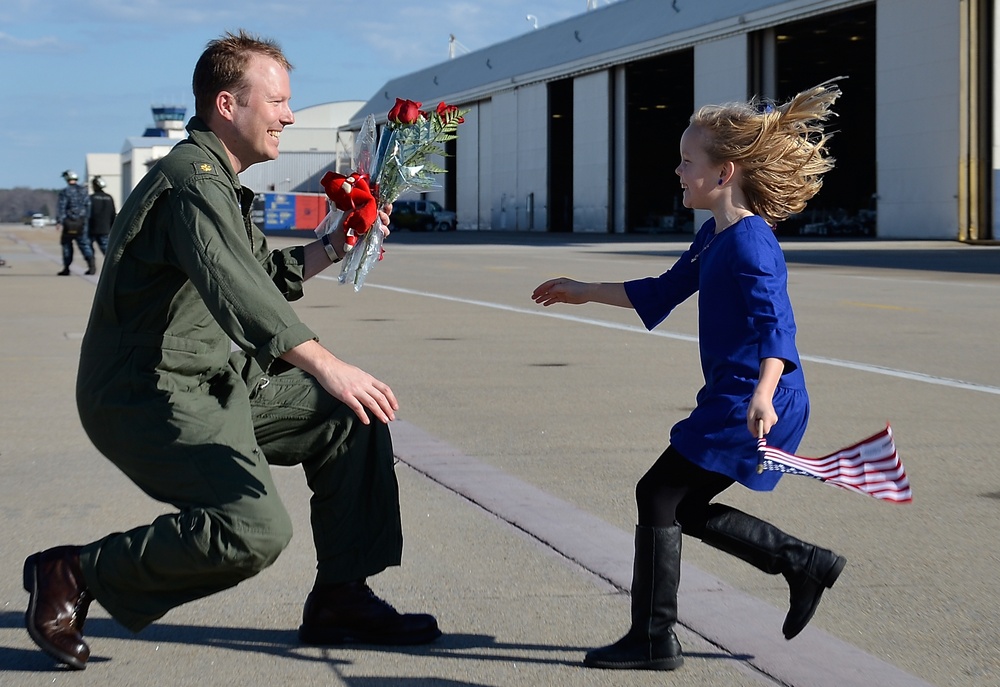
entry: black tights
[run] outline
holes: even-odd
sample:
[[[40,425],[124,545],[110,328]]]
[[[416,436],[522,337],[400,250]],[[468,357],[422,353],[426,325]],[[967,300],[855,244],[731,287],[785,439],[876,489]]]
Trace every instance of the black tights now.
[[[673,446],[669,446],[636,485],[636,497],[639,526],[668,527],[678,523],[685,534],[703,539],[704,526],[708,516],[708,507],[713,498],[735,482],[732,478],[706,470],[686,460]]]

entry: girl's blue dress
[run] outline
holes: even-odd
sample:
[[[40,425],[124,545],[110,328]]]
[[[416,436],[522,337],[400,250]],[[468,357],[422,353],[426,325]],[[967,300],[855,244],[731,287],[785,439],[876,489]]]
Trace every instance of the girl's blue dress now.
[[[747,430],[747,408],[759,376],[760,360],[769,357],[784,359],[786,367],[773,396],[773,404],[779,419],[767,436],[768,444],[794,453],[804,435],[809,415],[809,400],[795,342],[796,325],[787,291],[787,272],[783,254],[770,226],[759,216],[750,216],[715,235],[715,219],[705,222],[689,248],[664,275],[625,282],[625,291],[647,330],[658,326],[676,306],[699,291],[699,348],[705,384],[698,393],[696,410],[672,428],[669,442],[688,460],[708,470],[728,476],[756,491],[773,490],[782,474],[774,471],[757,472],[757,439]]]

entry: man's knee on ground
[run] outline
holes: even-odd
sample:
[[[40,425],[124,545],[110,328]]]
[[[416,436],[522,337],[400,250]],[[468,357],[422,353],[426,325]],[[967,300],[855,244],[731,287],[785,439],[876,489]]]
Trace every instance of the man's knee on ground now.
[[[206,510],[195,520],[201,520],[200,527],[195,523],[190,531],[195,537],[192,545],[203,552],[218,572],[228,571],[231,575],[244,579],[255,575],[270,566],[291,541],[292,529],[291,520],[283,509],[264,518],[247,518],[233,515],[225,512]]]

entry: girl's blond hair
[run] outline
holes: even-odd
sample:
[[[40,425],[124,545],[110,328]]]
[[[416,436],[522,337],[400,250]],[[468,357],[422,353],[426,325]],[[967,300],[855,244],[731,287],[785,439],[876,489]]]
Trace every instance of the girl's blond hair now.
[[[833,168],[834,162],[825,146],[831,135],[824,132],[824,123],[834,112],[829,108],[841,94],[835,78],[800,93],[783,105],[762,104],[756,97],[752,101],[703,106],[691,118],[689,122],[707,134],[704,138],[706,152],[713,162],[731,161],[739,167],[742,173],[740,186],[747,198],[751,210],[772,225],[804,209],[807,203],[822,187],[822,175]]]

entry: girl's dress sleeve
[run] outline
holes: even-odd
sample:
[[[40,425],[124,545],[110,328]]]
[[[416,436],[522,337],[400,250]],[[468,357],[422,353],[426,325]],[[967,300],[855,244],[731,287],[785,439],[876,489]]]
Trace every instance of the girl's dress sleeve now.
[[[714,229],[714,222],[710,220],[703,227],[691,245],[680,257],[668,271],[657,277],[649,277],[624,282],[626,294],[647,330],[652,330],[662,322],[674,308],[697,291],[699,283],[700,262],[698,258],[704,244],[706,236],[711,236]]]
[[[784,360],[786,373],[798,368],[800,363],[795,340],[796,328],[791,304],[787,291],[787,271],[782,252],[771,234],[762,232],[746,232],[746,240],[737,241],[733,256],[733,270],[753,326],[759,336],[758,359],[777,358]]]

